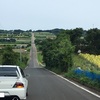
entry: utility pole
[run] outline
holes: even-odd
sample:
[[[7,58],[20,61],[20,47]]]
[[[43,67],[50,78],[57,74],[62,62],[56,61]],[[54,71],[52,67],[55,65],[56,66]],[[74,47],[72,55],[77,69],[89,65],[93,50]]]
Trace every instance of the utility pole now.
[[[21,67],[22,57],[22,49],[21,51],[22,46],[20,44],[20,65]]]

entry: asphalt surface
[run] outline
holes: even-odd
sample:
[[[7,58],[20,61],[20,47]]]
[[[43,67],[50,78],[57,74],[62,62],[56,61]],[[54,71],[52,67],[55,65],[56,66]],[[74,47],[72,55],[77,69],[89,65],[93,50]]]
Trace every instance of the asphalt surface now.
[[[29,82],[29,95],[27,99],[28,100],[100,100],[100,98],[97,97],[81,89],[67,81],[61,78],[56,75],[45,69],[40,67],[38,64],[37,59],[37,57],[36,52],[37,54],[36,48],[34,42],[34,36],[33,34],[32,41],[32,46],[30,54],[30,62],[28,67],[26,68],[25,73],[29,74],[28,80]]]

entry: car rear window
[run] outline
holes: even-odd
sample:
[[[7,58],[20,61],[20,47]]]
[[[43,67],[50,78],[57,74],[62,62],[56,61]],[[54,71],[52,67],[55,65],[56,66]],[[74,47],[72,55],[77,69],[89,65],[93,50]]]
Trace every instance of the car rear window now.
[[[15,67],[0,67],[0,76],[2,76],[9,77],[7,76],[12,77],[17,77],[17,68]]]

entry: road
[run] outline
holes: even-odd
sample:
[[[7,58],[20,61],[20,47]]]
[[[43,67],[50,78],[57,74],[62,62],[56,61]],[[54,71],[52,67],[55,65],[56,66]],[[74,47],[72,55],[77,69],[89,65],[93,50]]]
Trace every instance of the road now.
[[[36,52],[36,48],[34,42],[34,35],[33,33],[32,40],[32,46],[30,54],[30,62],[28,67],[26,68],[25,73],[31,74],[30,75],[29,79],[28,77],[29,83],[29,95],[27,99],[28,100],[100,100],[100,98],[99,98],[95,96],[90,93],[87,92],[82,89],[81,89],[67,81],[61,78],[47,70],[43,68],[42,68],[38,65]]]

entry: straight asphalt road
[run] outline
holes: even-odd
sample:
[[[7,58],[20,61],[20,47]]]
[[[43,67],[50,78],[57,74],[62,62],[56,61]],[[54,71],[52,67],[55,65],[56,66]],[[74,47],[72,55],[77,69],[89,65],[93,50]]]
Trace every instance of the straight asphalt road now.
[[[37,61],[37,53],[36,48],[34,42],[34,33],[32,36],[32,46],[30,54],[30,61],[29,66],[25,69],[25,73],[29,74],[29,79],[28,77],[29,85],[29,89],[28,87],[29,95],[27,99],[28,100],[100,100],[100,96],[98,95],[96,96],[90,93],[83,90],[62,78],[61,78],[58,76],[45,69],[40,67]]]

